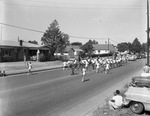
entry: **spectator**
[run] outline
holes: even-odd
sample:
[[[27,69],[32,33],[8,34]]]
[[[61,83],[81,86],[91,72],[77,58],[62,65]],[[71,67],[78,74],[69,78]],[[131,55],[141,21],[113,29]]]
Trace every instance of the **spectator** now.
[[[150,68],[146,63],[144,67],[143,66],[143,70],[145,73],[149,73],[150,72]]]
[[[119,108],[123,106],[124,102],[123,103],[123,98],[120,94],[120,91],[118,90],[117,89],[115,93],[114,91],[114,96],[112,98],[109,102],[109,106],[111,110],[114,110]]]
[[[141,73],[141,77],[146,77],[150,76],[150,67],[146,64],[143,68],[143,72]]]

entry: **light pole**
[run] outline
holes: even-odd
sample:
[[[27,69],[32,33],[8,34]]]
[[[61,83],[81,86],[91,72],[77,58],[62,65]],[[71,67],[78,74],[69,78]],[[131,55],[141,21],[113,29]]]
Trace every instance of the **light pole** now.
[[[108,58],[109,56],[109,37],[108,39]]]

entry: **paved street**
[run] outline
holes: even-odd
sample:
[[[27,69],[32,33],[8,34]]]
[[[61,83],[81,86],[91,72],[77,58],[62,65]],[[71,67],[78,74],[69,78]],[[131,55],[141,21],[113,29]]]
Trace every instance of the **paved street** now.
[[[79,71],[75,71],[76,73],[75,75],[71,76],[71,70],[68,70],[64,71],[61,69],[57,69],[45,72],[35,73],[31,76],[23,75],[8,77],[4,78],[0,78],[0,97],[2,102],[3,116],[58,116],[65,112],[66,112],[82,103],[94,96],[101,93],[107,89],[127,78],[136,71],[141,70],[145,60],[138,60],[134,62],[130,62],[119,68],[112,69],[110,74],[106,74],[102,73],[96,74],[95,71],[88,71],[86,76],[87,82],[86,80],[83,84],[81,81],[81,72]]]

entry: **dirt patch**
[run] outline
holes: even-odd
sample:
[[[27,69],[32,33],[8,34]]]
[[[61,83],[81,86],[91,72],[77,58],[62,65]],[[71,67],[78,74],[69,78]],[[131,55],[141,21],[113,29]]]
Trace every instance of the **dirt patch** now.
[[[139,115],[132,112],[129,108],[125,108],[114,110],[110,110],[108,105],[106,103],[103,107],[99,108],[96,108],[98,109],[94,111],[92,115],[93,116],[150,116],[146,114],[141,114]]]

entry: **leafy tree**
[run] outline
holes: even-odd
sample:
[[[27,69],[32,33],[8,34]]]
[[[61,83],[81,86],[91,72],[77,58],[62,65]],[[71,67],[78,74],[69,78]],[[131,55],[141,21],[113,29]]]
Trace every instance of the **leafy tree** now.
[[[69,43],[69,35],[64,33],[60,31],[58,22],[56,21],[58,20],[54,20],[50,25],[46,31],[43,35],[43,37],[41,39],[42,43],[47,46],[49,47],[49,54],[52,56],[54,56],[54,53],[57,52],[63,52],[65,48]]]
[[[92,44],[98,44],[98,43],[95,39],[94,41],[93,39]]]
[[[41,62],[46,60],[46,58],[44,54],[42,52],[39,56],[39,61],[41,61]]]
[[[147,51],[147,43],[143,43],[141,46],[141,52],[143,52],[143,53]]]
[[[28,41],[28,43],[37,44],[39,43],[35,40],[32,41]]]
[[[132,44],[129,42],[128,43],[128,47],[130,53],[132,49]]]
[[[141,44],[138,39],[139,38],[135,38],[133,42],[132,43],[132,47],[131,51],[134,53],[140,53],[141,51],[141,47],[142,49]]]
[[[62,34],[61,38],[57,40],[57,48],[55,52],[62,53],[63,53],[67,45],[69,45],[69,39],[68,41],[69,37],[67,34],[62,33]]]
[[[82,46],[82,43],[80,42],[74,42],[72,43],[71,44],[71,45],[75,45]]]
[[[129,44],[126,42],[122,42],[124,43],[119,43],[117,46],[117,48],[119,52],[123,52],[129,50]]]
[[[88,54],[88,55],[92,55],[94,49],[92,43],[93,45],[93,41],[91,40],[90,40],[82,46],[81,49],[85,51],[84,52]]]

